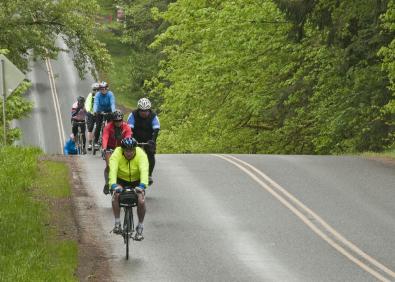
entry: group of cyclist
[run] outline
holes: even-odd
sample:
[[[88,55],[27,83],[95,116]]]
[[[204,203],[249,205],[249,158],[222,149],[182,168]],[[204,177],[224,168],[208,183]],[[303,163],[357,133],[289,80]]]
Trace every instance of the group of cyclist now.
[[[106,163],[104,174],[105,184],[102,192],[107,195],[112,191],[112,206],[115,219],[114,234],[122,233],[120,217],[119,194],[124,187],[134,187],[138,197],[137,206],[137,213],[139,222],[136,228],[135,240],[142,240],[143,224],[145,213],[145,189],[153,183],[152,174],[155,164],[156,142],[160,128],[159,120],[156,114],[151,108],[151,101],[146,98],[141,98],[137,104],[137,109],[131,112],[126,122],[123,120],[124,116],[123,112],[115,107],[115,97],[106,82],[92,83],[92,90],[86,98],[79,96],[73,105],[71,111],[72,133],[64,148],[64,154],[74,154],[72,147],[79,129],[82,134],[83,146],[83,154],[93,150],[102,150],[102,155]],[[84,137],[87,123],[88,138]],[[101,149],[98,141],[101,135]],[[102,122],[107,123],[102,129]]]

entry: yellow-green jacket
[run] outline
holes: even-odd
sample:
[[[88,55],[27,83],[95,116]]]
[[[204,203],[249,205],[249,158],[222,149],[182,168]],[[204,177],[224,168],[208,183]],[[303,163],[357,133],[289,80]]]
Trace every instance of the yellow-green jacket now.
[[[93,114],[93,105],[94,97],[91,96],[94,96],[90,92],[85,101],[84,107],[85,105],[85,110],[90,113]]]
[[[109,186],[111,187],[112,185],[117,183],[117,178],[120,178],[126,181],[130,181],[130,182],[138,180],[142,183],[147,187],[148,185],[148,173],[149,165],[147,156],[143,149],[139,147],[136,148],[136,154],[134,158],[129,161],[125,158],[123,154],[123,150],[121,147],[117,147],[112,154],[109,160],[109,165],[110,169],[109,174]]]

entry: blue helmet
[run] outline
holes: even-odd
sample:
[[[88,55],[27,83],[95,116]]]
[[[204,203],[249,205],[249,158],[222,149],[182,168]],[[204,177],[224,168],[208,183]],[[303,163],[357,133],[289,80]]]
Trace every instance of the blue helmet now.
[[[121,147],[124,149],[132,149],[136,147],[137,145],[137,141],[133,138],[128,137],[121,140]]]

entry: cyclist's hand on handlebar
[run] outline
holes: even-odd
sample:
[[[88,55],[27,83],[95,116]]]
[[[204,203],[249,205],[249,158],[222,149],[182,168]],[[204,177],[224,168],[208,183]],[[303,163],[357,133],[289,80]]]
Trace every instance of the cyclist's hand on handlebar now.
[[[136,194],[137,193],[143,193],[141,192],[145,191],[145,185],[142,183],[139,184],[139,185],[135,187]]]
[[[156,146],[155,145],[155,141],[151,140],[149,140],[147,141],[148,145],[150,145],[152,147]]]
[[[111,187],[112,190],[116,193],[121,193],[123,189],[122,186],[115,184],[114,183]]]

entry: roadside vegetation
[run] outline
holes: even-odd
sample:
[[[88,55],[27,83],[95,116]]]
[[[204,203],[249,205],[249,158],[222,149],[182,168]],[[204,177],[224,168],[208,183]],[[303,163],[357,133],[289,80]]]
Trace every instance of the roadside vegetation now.
[[[71,220],[70,213],[71,207],[64,203],[64,199],[70,198],[69,172],[68,167],[63,163],[48,161],[38,161],[41,152],[37,149],[16,147],[1,147],[0,152],[0,188],[0,281],[77,281],[75,274],[77,267],[77,243],[71,230],[65,230],[64,226]]]
[[[391,159],[395,164],[395,150],[387,150],[389,151],[379,152],[365,152],[361,154],[362,156],[367,157],[377,158],[386,159]]]
[[[101,24],[102,30],[96,34],[98,40],[105,44],[112,58],[113,66],[105,73],[101,73],[102,77],[110,82],[110,87],[116,95],[117,104],[130,110],[135,108],[138,99],[149,94],[149,90],[145,87],[145,83],[153,78],[158,73],[160,59],[163,58],[159,50],[148,48],[157,34],[164,30],[165,26],[162,21],[154,20],[151,8],[159,8],[164,11],[170,1],[157,0],[153,1],[128,1],[100,0],[99,4],[101,7],[98,22]],[[124,16],[117,21],[116,13],[117,7],[122,8]]]
[[[224,1],[104,0],[107,4],[120,5],[125,13],[124,22],[112,30],[113,35],[126,44],[129,60],[122,60],[122,86],[138,97],[149,95],[160,115],[162,128],[158,146],[159,150],[166,153],[189,152],[251,153],[307,154],[347,154],[367,151],[382,152],[394,149],[395,109],[394,105],[395,77],[394,45],[395,41],[395,0],[361,2],[357,0],[339,2],[327,0],[311,1]]]
[[[89,71],[95,77],[97,71],[104,72],[111,66],[111,61],[107,51],[94,36],[94,31],[96,26],[95,17],[99,10],[96,0],[72,1],[58,1],[36,0],[23,1],[3,0],[0,6],[0,24],[2,32],[0,34],[0,54],[6,55],[23,73],[28,71],[29,60],[47,57],[55,59],[59,53],[65,51],[60,49],[56,42],[59,38],[63,38],[67,48],[73,52],[73,60],[81,78]],[[3,128],[7,127],[7,140],[9,145],[21,135],[17,129],[10,130],[9,124],[12,120],[26,116],[31,109],[31,104],[20,96],[29,88],[30,84],[26,82],[16,89],[12,95],[7,98],[6,125],[3,124],[2,112],[0,112],[0,136],[2,140]]]

